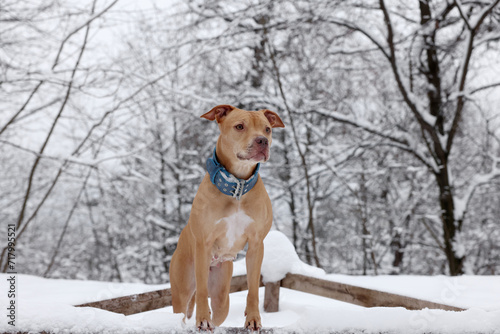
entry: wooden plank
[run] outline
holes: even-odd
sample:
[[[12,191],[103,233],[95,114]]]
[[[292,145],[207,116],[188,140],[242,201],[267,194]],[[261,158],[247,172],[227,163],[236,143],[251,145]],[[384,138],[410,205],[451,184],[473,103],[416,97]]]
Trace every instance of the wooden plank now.
[[[248,290],[247,280],[247,276],[245,275],[239,275],[241,276],[236,276],[232,277],[231,283],[230,292],[231,293]]]
[[[282,282],[267,282],[269,283],[265,283],[264,310],[267,312],[278,312],[279,310],[279,303],[280,283]]]
[[[78,305],[75,307],[92,307],[126,315],[129,315],[153,310],[173,305],[172,304],[171,289],[166,289],[162,290],[158,290],[145,293],[137,294],[121,297]],[[247,280],[246,275],[232,277],[231,283],[230,292],[235,292],[247,290]]]
[[[296,274],[288,274],[282,281],[280,286],[333,299],[366,307],[403,307],[410,310],[418,310],[426,308],[433,309],[439,309],[453,311],[464,311],[464,309],[456,307],[432,302],[405,296],[360,287]]]
[[[455,311],[461,311],[465,309],[404,296],[325,280],[294,274],[289,274],[280,282],[266,284],[264,307],[267,312],[276,312],[279,308],[279,286],[330,298],[366,307],[404,307],[411,310],[417,310],[425,308]],[[93,307],[121,314],[128,315],[171,306],[172,300],[170,288],[150,292],[100,301],[78,305],[76,307]],[[247,290],[247,282],[246,275],[232,277],[230,293]]]
[[[129,315],[152,310],[162,308],[167,306],[171,306],[172,302],[171,289],[165,289],[163,290],[158,290],[140,294],[136,294],[117,298],[77,305],[75,307],[92,307],[126,315]]]

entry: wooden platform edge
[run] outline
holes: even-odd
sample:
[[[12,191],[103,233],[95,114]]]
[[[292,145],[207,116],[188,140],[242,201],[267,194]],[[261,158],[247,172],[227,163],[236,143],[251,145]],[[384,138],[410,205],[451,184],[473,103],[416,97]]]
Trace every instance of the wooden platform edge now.
[[[83,304],[75,305],[75,307],[91,307],[109,311],[126,315],[129,315],[153,310],[173,305],[172,304],[172,299],[171,290],[169,289],[157,290],[144,293],[136,294]],[[241,291],[247,290],[247,282],[246,275],[241,275],[232,277],[230,291],[231,293]]]
[[[265,286],[264,308],[266,312],[277,312],[279,308],[279,293],[280,287],[291,289],[366,307],[403,307],[410,310],[431,309],[440,309],[450,311],[464,311],[465,309],[415,298],[382,291],[365,288],[337,282],[302,275],[289,273],[280,281],[263,284],[261,279],[261,286]],[[154,310],[172,305],[171,289],[163,289],[154,291],[77,305],[75,307],[91,307],[128,315]],[[232,277],[230,293],[247,290],[247,282],[246,275]]]
[[[144,312],[172,305],[171,289],[165,289],[163,290],[159,290],[115,298],[99,301],[76,305],[76,307],[92,307],[126,315],[129,315]]]
[[[289,273],[281,282],[281,287],[288,288],[329,298],[366,307],[403,307],[409,310],[419,310],[427,308],[432,309],[440,309],[450,311],[465,311],[465,309],[406,296],[396,294],[377,290],[370,289],[332,281],[320,279],[302,275]]]

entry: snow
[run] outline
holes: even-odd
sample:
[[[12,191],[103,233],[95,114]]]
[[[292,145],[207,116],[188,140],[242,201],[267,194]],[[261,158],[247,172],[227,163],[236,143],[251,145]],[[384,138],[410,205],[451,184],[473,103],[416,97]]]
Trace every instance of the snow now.
[[[500,176],[500,169],[497,168],[498,160],[493,159],[491,172],[484,174],[477,174],[473,176],[471,180],[469,180],[469,184],[467,188],[464,192],[463,197],[459,198],[456,196],[454,196],[454,204],[455,210],[454,212],[455,216],[455,220],[459,220],[463,219],[467,211],[468,203],[472,197],[478,186],[485,184]]]
[[[289,240],[281,232],[271,231],[265,241],[265,252],[262,270],[264,281],[280,280],[288,272],[296,273],[349,284],[356,285],[447,304],[469,309],[462,312],[431,310],[410,311],[403,308],[366,308],[283,288],[280,291],[280,311],[275,313],[267,313],[263,311],[264,288],[259,289],[262,321],[266,328],[279,328],[277,332],[316,333],[338,332],[361,333],[500,333],[500,277],[490,276],[466,276],[456,277],[434,276],[354,276],[327,274],[300,261]],[[9,326],[4,314],[0,323],[0,332],[12,331],[33,332],[48,330],[52,333],[136,333],[184,332],[194,328],[194,317],[183,324],[183,315],[173,314],[171,307],[128,316],[91,308],[77,308],[73,305],[165,288],[169,285],[154,285],[49,279],[17,274],[16,327]],[[228,318],[216,332],[223,333],[223,327],[241,327],[244,322],[244,313],[247,291],[231,294],[231,305]],[[8,274],[0,274],[0,291],[8,292]],[[235,262],[235,276],[245,272],[244,260]],[[1,298],[0,307],[6,315],[9,299]]]
[[[271,282],[276,282],[282,279],[289,273],[308,275],[325,275],[324,271],[318,268],[309,266],[301,261],[296,253],[293,245],[283,233],[276,231],[270,231],[264,241],[264,247],[265,251],[261,271],[264,283]]]
[[[8,331],[39,332],[47,330],[53,333],[126,333],[142,332],[149,333],[157,332],[162,325],[174,328],[181,328],[182,315],[170,314],[159,323],[158,319],[159,314],[150,315],[150,314],[132,317],[92,308],[77,308],[73,306],[79,304],[161,289],[168,287],[170,285],[151,285],[69,280],[47,279],[25,275],[17,275],[17,310],[15,327],[9,326],[6,320],[0,323],[0,332]],[[6,274],[0,274],[0,291],[7,291],[7,278],[12,275]],[[6,297],[0,300],[0,309],[5,310],[9,301]]]

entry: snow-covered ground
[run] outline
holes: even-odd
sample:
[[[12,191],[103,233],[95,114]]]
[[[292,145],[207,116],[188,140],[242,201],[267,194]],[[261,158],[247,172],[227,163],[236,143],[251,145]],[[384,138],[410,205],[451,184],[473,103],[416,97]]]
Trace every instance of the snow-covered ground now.
[[[290,330],[295,332],[314,333],[340,332],[363,333],[500,333],[500,277],[468,276],[453,278],[441,276],[430,277],[414,276],[389,276],[365,277],[338,275],[327,275],[320,270],[308,266],[299,261],[287,239],[278,232],[271,232],[266,242],[266,253],[263,268],[264,280],[278,279],[289,271],[341,282],[415,297],[469,309],[462,312],[454,312],[435,310],[410,311],[402,308],[365,308],[283,288],[280,293],[280,311],[275,313],[261,312],[264,327],[279,328],[278,332]],[[0,281],[0,306],[1,312],[0,332],[34,332],[49,331],[53,333],[155,333],[175,332],[194,327],[193,318],[186,324],[182,323],[182,315],[173,314],[171,307],[134,315],[126,316],[92,308],[77,308],[72,305],[165,288],[169,285],[152,285],[46,279],[25,275],[17,275],[15,327],[9,325],[7,293],[9,289],[8,274],[0,274]],[[246,291],[232,294],[230,312],[222,327],[238,327],[243,326]],[[244,262],[235,262],[235,275],[244,273]],[[260,295],[262,305],[264,291],[262,287]],[[215,332],[224,332],[222,328]]]

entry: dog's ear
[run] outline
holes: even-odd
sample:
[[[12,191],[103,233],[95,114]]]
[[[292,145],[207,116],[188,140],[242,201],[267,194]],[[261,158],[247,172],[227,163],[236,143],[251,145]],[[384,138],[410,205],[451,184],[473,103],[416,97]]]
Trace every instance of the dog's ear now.
[[[264,114],[270,123],[272,127],[272,128],[279,127],[284,128],[285,126],[284,124],[278,115],[274,112],[270,110],[266,109],[262,110]]]
[[[236,108],[230,105],[218,105],[212,109],[208,112],[202,115],[201,118],[204,118],[212,121],[216,120],[219,124],[223,118],[231,111],[235,109]]]

